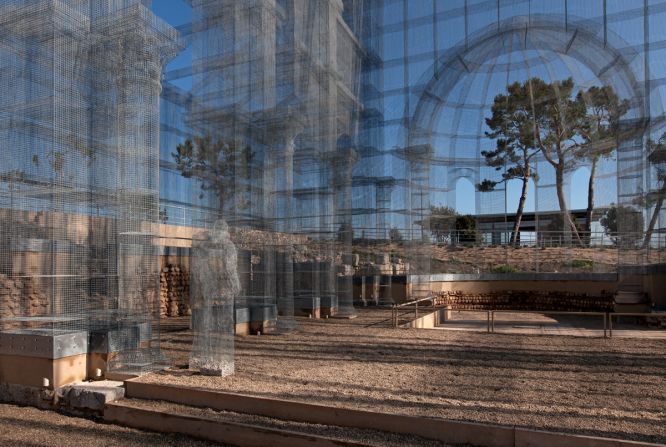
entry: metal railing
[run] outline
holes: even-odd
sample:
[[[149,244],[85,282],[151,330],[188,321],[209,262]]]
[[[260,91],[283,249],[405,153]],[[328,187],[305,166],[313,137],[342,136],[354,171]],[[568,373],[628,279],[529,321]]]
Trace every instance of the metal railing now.
[[[639,317],[661,317],[666,318],[666,312],[654,312],[650,313],[630,312],[614,312],[612,313],[608,313],[607,315],[609,327],[609,336],[612,337],[613,325],[613,318],[616,317],[628,316]]]
[[[603,321],[603,326],[604,338],[608,338],[609,335],[607,325],[609,312],[576,311],[542,311],[534,310],[536,311],[524,310],[517,311],[509,310],[487,310],[487,332],[491,333],[495,333],[495,313],[516,314],[530,314],[553,315],[572,315],[595,316],[601,316]]]
[[[418,317],[419,307],[419,303],[430,301],[432,302],[436,297],[431,293],[429,295],[423,298],[418,299],[399,304],[395,304],[391,307],[392,313],[391,321],[393,327],[399,327],[399,317],[405,315],[411,314],[412,311],[406,312],[399,316],[400,309],[407,308],[414,305],[413,312],[415,321]],[[421,309],[434,309],[439,307],[433,305],[431,306],[421,307]],[[440,309],[444,306],[439,306]]]
[[[627,316],[648,318],[653,317],[658,317],[666,318],[666,312],[604,312],[582,311],[550,311],[528,310],[486,310],[487,330],[488,333],[495,333],[495,314],[499,313],[510,314],[529,314],[552,315],[562,315],[571,316],[575,315],[584,316],[600,316],[602,320],[603,332],[603,338],[612,338],[613,332],[613,318]],[[431,310],[436,312],[449,307],[445,305],[419,306],[419,303],[433,299],[433,296],[420,299],[392,306],[392,326],[396,328],[400,327],[399,320],[400,316],[408,315],[413,313],[413,322],[418,319],[418,310]],[[400,315],[400,309],[405,308],[414,305],[414,309]],[[484,312],[482,311],[467,311],[470,312]]]

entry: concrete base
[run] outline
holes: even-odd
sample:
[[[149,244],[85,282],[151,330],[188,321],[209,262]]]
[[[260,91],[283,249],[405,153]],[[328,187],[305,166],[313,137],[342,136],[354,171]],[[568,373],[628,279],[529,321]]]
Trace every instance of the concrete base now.
[[[251,331],[250,326],[250,309],[246,307],[240,307],[235,309],[235,335],[249,335]]]
[[[261,321],[254,321],[250,322],[250,334],[259,334],[257,333],[266,334],[273,333],[277,332],[278,327],[277,326],[277,320],[265,320]]]
[[[235,335],[246,336],[244,335],[249,335],[251,331],[249,322],[243,322],[241,323],[237,323],[235,326]]]
[[[225,445],[229,444],[244,447],[265,446],[282,447],[363,447],[367,445],[354,442],[328,438],[315,435],[258,426],[198,417],[182,414],[135,408],[125,403],[118,402],[107,405],[104,411],[104,419],[108,422],[140,429],[168,433],[179,433],[220,443]]]
[[[117,353],[89,353],[87,357],[87,368],[88,376],[86,377],[95,378],[96,376],[96,370],[98,369],[102,372],[102,377],[106,377],[108,370],[109,362],[113,360]]]
[[[337,313],[337,307],[323,307],[320,309],[320,313],[322,318],[331,317],[335,316]]]
[[[300,402],[248,396],[193,388],[188,388],[128,381],[126,384],[127,396],[131,398],[160,400],[198,407],[210,408],[220,411],[231,411],[293,421],[365,429],[370,429],[419,436],[451,444],[467,444],[491,447],[540,447],[544,446],[571,447],[657,447],[657,444],[576,435],[495,425],[393,414],[379,413],[370,411],[310,404]],[[105,414],[105,419],[112,421],[121,419],[114,409],[113,413]],[[160,414],[155,417],[159,422],[158,429],[165,429],[164,416]],[[112,404],[108,408],[120,406],[120,404]],[[156,429],[148,426],[139,428]]]
[[[62,396],[61,404],[73,410],[77,410],[83,412],[101,413],[107,403],[122,399],[125,395],[125,389],[122,382],[105,380],[94,382],[85,382],[64,387],[58,392]]]
[[[45,377],[49,382],[49,389],[59,388],[70,383],[84,381],[87,377],[87,357],[85,353],[56,359],[41,358],[13,355],[0,355],[0,384],[13,384],[41,388]]]
[[[445,309],[441,309],[436,311],[425,314],[423,314],[418,318],[405,324],[400,327],[409,328],[430,329],[434,328],[438,326],[446,320],[447,314],[450,320],[450,310]]]
[[[319,297],[311,296],[302,296],[294,298],[294,316],[302,316],[314,318],[321,318],[321,301]]]
[[[614,311],[618,313],[645,313],[650,312],[650,308],[649,304],[645,303],[641,304],[626,304],[614,303]]]
[[[40,408],[49,409],[53,408],[55,392],[43,388],[20,385],[0,383],[0,402],[29,406]]]
[[[338,314],[331,316],[331,318],[338,319],[354,319],[358,317],[358,314],[354,313],[355,314]]]
[[[273,333],[277,331],[277,305],[254,305],[250,307],[250,334],[265,333]]]
[[[303,309],[295,310],[294,313],[295,316],[308,317],[312,318],[317,319],[321,318],[321,312],[320,308],[315,308],[317,309]]]
[[[12,384],[0,384],[0,402],[30,406],[50,410],[58,409],[70,414],[81,415],[101,415],[106,404],[123,398],[125,394],[125,389],[121,381],[99,381],[97,382],[85,382],[67,386],[53,390],[36,387]]]

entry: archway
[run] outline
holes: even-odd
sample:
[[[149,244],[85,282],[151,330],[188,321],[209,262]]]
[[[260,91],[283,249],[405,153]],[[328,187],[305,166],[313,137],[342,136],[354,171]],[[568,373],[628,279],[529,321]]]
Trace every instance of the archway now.
[[[467,177],[460,177],[455,184],[455,209],[458,214],[465,215],[473,215],[477,213],[476,204],[476,190],[473,183]]]
[[[547,16],[534,15],[530,17],[518,17],[503,21],[471,36],[466,41],[448,51],[427,71],[429,78],[422,79],[425,88],[420,89],[409,126],[407,141],[409,147],[433,146],[438,123],[445,110],[453,110],[447,117],[450,142],[444,150],[435,149],[429,163],[452,170],[467,167],[479,170],[483,162],[480,152],[483,148],[481,137],[484,132],[484,121],[480,115],[471,120],[469,110],[481,110],[487,103],[467,103],[472,95],[490,97],[501,88],[516,80],[516,74],[511,78],[511,57],[517,55],[522,58],[518,63],[523,64],[523,78],[539,75],[548,81],[560,80],[555,63],[565,68],[571,78],[584,77],[587,86],[599,84],[612,86],[619,96],[630,100],[630,109],[623,119],[623,128],[628,130],[623,136],[621,151],[628,153],[638,151],[636,140],[643,132],[644,101],[643,86],[636,78],[630,64],[640,55],[629,45],[624,44],[618,36],[609,34],[605,42],[592,30],[580,28],[567,29]],[[554,194],[554,185],[545,182],[538,184],[542,197]],[[506,82],[501,83],[491,75],[506,72]],[[483,81],[475,84],[473,78],[480,74]],[[494,197],[491,203],[497,203],[500,197]],[[537,74],[536,66],[543,72]],[[466,131],[472,137],[465,137]],[[460,131],[463,124],[465,133]],[[504,212],[514,212],[506,208]]]

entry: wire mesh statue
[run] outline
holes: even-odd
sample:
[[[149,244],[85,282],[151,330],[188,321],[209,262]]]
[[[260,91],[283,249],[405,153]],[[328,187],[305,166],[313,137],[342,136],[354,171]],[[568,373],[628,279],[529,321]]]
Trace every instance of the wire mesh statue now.
[[[192,369],[199,369],[201,374],[224,376],[234,373],[234,298],[242,291],[237,270],[237,250],[230,238],[227,223],[222,220],[216,220],[213,229],[197,233],[193,240],[190,272],[191,278],[191,296],[193,343],[189,366]]]

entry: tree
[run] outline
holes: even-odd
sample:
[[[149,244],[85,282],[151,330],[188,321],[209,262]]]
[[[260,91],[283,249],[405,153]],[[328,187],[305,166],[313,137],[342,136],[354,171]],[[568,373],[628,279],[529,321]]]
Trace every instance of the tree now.
[[[629,108],[629,100],[620,101],[613,88],[609,86],[600,87],[594,86],[585,91],[580,91],[577,96],[577,101],[585,103],[586,107],[586,112],[579,129],[583,142],[575,157],[587,159],[590,163],[590,176],[588,184],[588,191],[585,230],[587,234],[587,242],[590,242],[592,216],[594,208],[594,185],[598,163],[603,158],[609,158],[616,149],[619,131],[619,121]]]
[[[583,245],[579,232],[570,214],[564,192],[564,174],[574,168],[577,162],[576,156],[582,144],[579,132],[585,121],[586,113],[586,105],[580,98],[572,99],[574,84],[573,80],[569,78],[563,81],[556,81],[549,84],[538,78],[531,78],[527,82],[529,101],[533,119],[533,135],[536,146],[546,161],[555,169],[556,191],[561,215],[563,220],[570,229],[579,244]]]
[[[444,206],[439,207],[437,206],[431,206],[430,211],[430,216],[425,219],[429,227],[431,232],[435,237],[438,242],[440,242],[447,238],[455,228],[455,222],[457,214],[455,210],[452,208]]]
[[[666,197],[666,132],[656,141],[648,140],[648,151],[649,149],[648,161],[655,167],[657,183],[657,187],[646,195],[646,204],[654,207],[644,238],[643,244],[643,248],[648,248],[658,219],[662,209],[664,200]]]
[[[220,211],[223,211],[231,199],[237,199],[237,194],[243,187],[242,181],[249,179],[250,167],[254,154],[249,146],[235,141],[230,142],[214,141],[209,134],[202,137],[196,137],[187,140],[176,147],[176,152],[172,154],[178,169],[185,178],[197,178],[201,183],[201,193],[199,198],[203,198],[205,191],[210,191],[217,197]],[[247,207],[246,202],[234,203],[239,208]]]
[[[644,220],[641,212],[635,208],[620,205],[616,206],[614,205],[607,209],[601,218],[600,223],[604,229],[605,234],[609,236],[615,245],[619,245],[627,247],[634,246],[639,239],[639,230],[633,233],[624,233],[620,232],[618,222],[623,221],[629,227],[638,229],[642,229],[644,224]]]
[[[515,179],[521,180],[522,188],[511,237],[511,244],[515,244],[518,240],[518,236],[528,191],[529,179],[538,180],[532,166],[533,159],[539,152],[534,139],[534,109],[530,100],[530,82],[537,82],[532,80],[524,83],[515,82],[507,87],[507,94],[499,94],[494,99],[491,118],[486,118],[486,123],[490,130],[486,134],[489,138],[497,140],[495,150],[480,152],[485,158],[486,164],[498,171],[503,170],[501,181],[486,179],[476,186],[480,191],[485,192],[494,190],[497,185]]]
[[[458,235],[458,241],[464,243],[472,243],[477,241],[476,220],[474,216],[470,215],[457,215],[455,223],[455,228]]]
[[[350,243],[352,240],[353,232],[353,228],[351,223],[342,223],[338,229],[337,238],[338,242],[345,243]]]
[[[390,242],[399,244],[403,242],[403,237],[399,229],[394,227],[389,230],[389,238]]]

